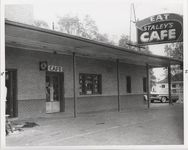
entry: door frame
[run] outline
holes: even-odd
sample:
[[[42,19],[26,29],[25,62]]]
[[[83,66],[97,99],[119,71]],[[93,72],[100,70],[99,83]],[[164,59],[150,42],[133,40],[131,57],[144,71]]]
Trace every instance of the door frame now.
[[[6,70],[6,72],[9,72],[10,71],[10,72],[13,72],[14,75],[12,76],[14,78],[13,76],[15,75],[15,81],[13,81],[15,85],[14,85],[13,92],[16,92],[14,93],[15,95],[13,96],[13,104],[12,104],[12,107],[13,107],[13,113],[12,116],[9,117],[18,117],[18,87],[17,86],[19,85],[17,83],[18,82],[18,78],[17,78],[17,69],[13,69],[13,68],[7,68],[7,69],[5,69]],[[5,85],[6,85],[6,79],[5,79]],[[8,89],[7,89],[7,93],[8,93]],[[14,80],[14,79],[11,79]],[[6,107],[6,105],[5,106]],[[11,83],[12,84],[12,83]],[[5,110],[6,110],[6,109]]]
[[[59,88],[60,96],[60,112],[64,112],[65,110],[65,105],[64,90],[64,72],[56,72],[46,71],[46,74],[45,74],[47,77],[47,74],[55,74],[59,77],[60,83],[60,90]],[[46,76],[45,78],[45,84],[46,82]]]

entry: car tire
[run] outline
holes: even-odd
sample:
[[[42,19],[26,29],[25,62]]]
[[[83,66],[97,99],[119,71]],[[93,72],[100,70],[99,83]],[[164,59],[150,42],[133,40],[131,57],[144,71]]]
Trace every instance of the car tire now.
[[[167,98],[163,96],[162,98],[161,96],[161,102],[164,103],[167,101]]]

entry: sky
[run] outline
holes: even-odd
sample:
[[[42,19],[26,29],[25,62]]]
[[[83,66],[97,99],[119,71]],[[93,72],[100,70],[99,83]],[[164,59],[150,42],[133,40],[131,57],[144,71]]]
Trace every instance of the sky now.
[[[99,29],[100,33],[107,33],[109,36],[109,38],[117,42],[120,38],[122,34],[129,35],[130,27],[130,13],[133,13],[130,8],[132,3],[134,5],[136,16],[139,20],[149,17],[153,15],[164,13],[175,13],[183,15],[183,0],[5,0],[5,4],[32,4],[34,9],[34,18],[36,19],[45,20],[50,26],[54,21],[56,26],[58,16],[63,16],[67,14],[70,14],[74,16],[77,16],[82,19],[85,15],[89,15],[96,23]],[[149,47],[153,54],[161,55],[165,55],[164,50],[164,44],[160,44],[156,45],[153,45]],[[131,40],[136,42],[136,29],[135,24],[131,23]],[[134,19],[133,14],[131,19]],[[160,73],[157,70],[156,73]]]
[[[130,9],[132,2],[134,5],[136,16],[139,20],[146,18],[153,15],[164,13],[172,13],[183,14],[183,0],[6,0],[4,4],[32,4],[34,9],[34,18],[44,20],[50,25],[54,22],[56,23],[59,16],[63,16],[69,14],[82,18],[86,15],[89,15],[96,23],[101,33],[106,33],[110,36],[108,37],[116,42],[120,39],[122,34],[129,35],[130,29],[130,13],[134,13]],[[161,55],[165,55],[163,51],[164,51],[164,44],[156,45],[150,46],[150,50],[151,50],[153,54]],[[131,40],[136,42],[136,29],[135,24],[131,23]],[[134,18],[132,14],[132,21]]]

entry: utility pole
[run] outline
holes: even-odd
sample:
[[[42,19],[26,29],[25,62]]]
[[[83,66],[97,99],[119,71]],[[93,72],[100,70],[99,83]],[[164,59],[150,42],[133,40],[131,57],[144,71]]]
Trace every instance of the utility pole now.
[[[52,22],[52,29],[54,30],[55,29],[54,24],[54,22]]]
[[[138,48],[138,51],[141,51],[141,48],[145,48],[144,49],[146,48],[138,45],[131,44],[132,39],[131,41],[131,36],[132,28],[131,27],[132,23],[131,25],[132,22],[135,23],[137,22],[135,9],[134,4],[135,3],[131,3],[130,10],[130,24],[129,31],[130,29],[129,34],[129,42],[131,43],[127,43],[128,46],[129,44],[129,47],[133,46]],[[132,19],[132,10],[133,12],[134,18],[134,22]]]

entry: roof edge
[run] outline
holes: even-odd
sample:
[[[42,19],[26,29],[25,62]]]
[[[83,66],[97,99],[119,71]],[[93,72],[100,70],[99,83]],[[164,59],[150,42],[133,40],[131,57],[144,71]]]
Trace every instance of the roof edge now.
[[[151,54],[146,54],[141,52],[133,51],[129,49],[127,49],[117,46],[106,43],[104,43],[97,41],[92,40],[77,36],[64,33],[57,31],[52,30],[39,27],[33,26],[35,25],[30,25],[26,24],[13,21],[5,19],[5,24],[11,25],[19,27],[28,29],[46,33],[64,37],[69,38],[76,40],[82,41],[83,42],[87,42],[93,44],[100,45],[98,46],[103,46],[109,48],[115,49],[121,51],[125,51],[129,53],[140,55],[152,57],[157,58],[164,59],[168,59],[170,61],[174,61],[178,63],[183,63],[183,60],[180,60],[172,58],[166,56],[162,56]]]

